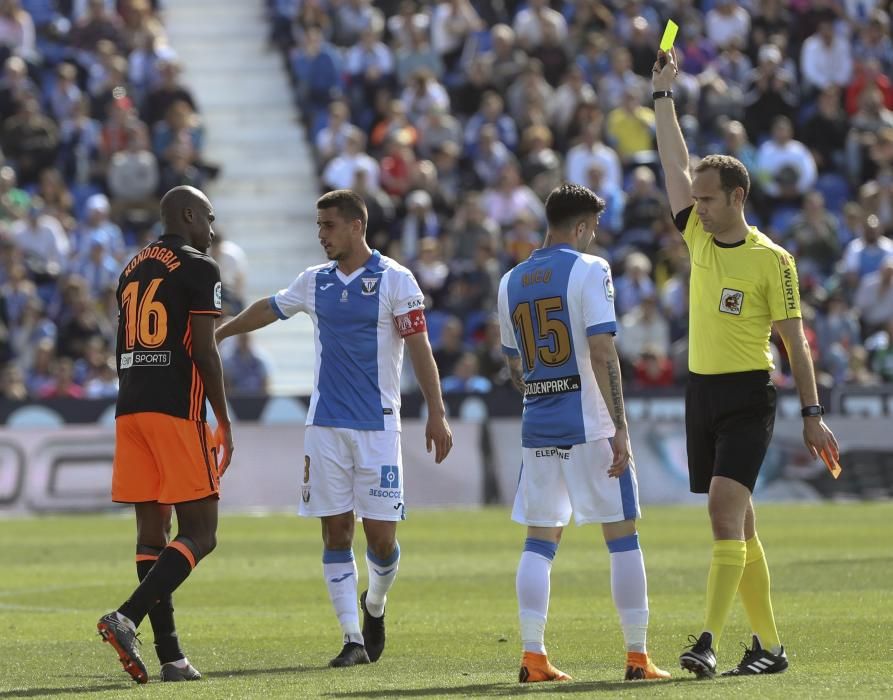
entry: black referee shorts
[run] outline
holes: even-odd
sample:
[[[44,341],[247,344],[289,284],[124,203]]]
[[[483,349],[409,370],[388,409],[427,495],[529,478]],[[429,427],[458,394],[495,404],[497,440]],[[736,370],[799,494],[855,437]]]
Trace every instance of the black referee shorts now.
[[[752,492],[773,433],[776,408],[776,391],[765,370],[715,375],[690,374],[686,394],[686,428],[690,489],[694,493],[707,493],[713,476],[723,476],[741,483]]]

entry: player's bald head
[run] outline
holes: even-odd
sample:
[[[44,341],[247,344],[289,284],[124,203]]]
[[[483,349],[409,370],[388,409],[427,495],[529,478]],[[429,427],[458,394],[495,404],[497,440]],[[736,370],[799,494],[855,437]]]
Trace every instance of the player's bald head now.
[[[207,208],[211,208],[210,201],[203,192],[191,186],[177,186],[168,191],[161,200],[161,215],[164,222],[171,223],[181,220],[184,210],[195,208],[202,205]]]

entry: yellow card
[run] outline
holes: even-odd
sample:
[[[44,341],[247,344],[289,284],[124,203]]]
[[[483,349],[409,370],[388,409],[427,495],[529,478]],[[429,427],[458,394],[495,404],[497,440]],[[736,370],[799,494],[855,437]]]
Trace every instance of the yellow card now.
[[[673,20],[668,20],[667,24],[660,43],[660,49],[668,53],[673,46],[678,30],[678,26]]]

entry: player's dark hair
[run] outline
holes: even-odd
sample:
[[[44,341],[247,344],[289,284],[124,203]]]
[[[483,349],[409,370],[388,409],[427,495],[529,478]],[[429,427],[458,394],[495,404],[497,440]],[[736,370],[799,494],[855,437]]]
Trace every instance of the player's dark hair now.
[[[606,207],[605,201],[591,190],[581,185],[566,183],[556,188],[551,192],[546,201],[546,216],[549,226],[556,227],[573,224],[581,218],[591,215],[600,215]]]
[[[727,203],[730,203],[731,194],[740,186],[744,192],[744,197],[742,201],[747,199],[750,188],[750,178],[746,167],[739,159],[726,155],[713,154],[703,158],[694,169],[694,173],[700,173],[712,168],[719,172],[721,188],[726,194]]]
[[[363,199],[357,194],[351,190],[345,189],[341,189],[328,192],[319,198],[316,203],[317,209],[325,209],[336,208],[340,216],[347,220],[360,219],[365,232],[368,218],[367,209]]]

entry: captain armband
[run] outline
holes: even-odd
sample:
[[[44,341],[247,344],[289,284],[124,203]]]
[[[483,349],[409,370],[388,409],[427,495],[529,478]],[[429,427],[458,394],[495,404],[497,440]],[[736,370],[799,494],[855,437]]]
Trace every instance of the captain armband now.
[[[399,315],[394,318],[396,328],[400,336],[404,338],[427,330],[426,321],[423,309],[415,309],[403,314]]]

